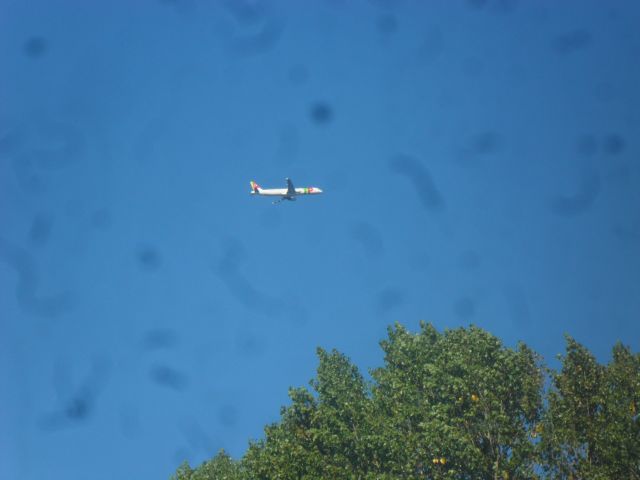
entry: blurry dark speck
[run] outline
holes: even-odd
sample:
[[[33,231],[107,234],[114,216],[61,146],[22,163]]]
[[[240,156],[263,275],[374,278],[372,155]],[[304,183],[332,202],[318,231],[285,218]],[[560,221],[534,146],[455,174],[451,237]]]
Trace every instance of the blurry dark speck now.
[[[610,134],[605,138],[604,143],[604,148],[605,152],[612,155],[616,155],[622,153],[625,147],[625,142],[623,138],[619,135],[615,134]]]
[[[263,313],[271,314],[282,308],[282,300],[268,296],[257,290],[250,280],[242,274],[239,268],[246,258],[243,246],[239,241],[232,239],[227,244],[225,253],[213,270],[220,276],[236,299],[249,308],[255,309]]]
[[[399,289],[395,288],[387,288],[378,293],[376,302],[378,311],[384,313],[402,304],[404,299],[404,295]]]
[[[235,408],[231,405],[223,405],[218,412],[218,417],[220,424],[226,427],[230,427],[234,426],[237,422],[237,412]]]
[[[553,40],[552,45],[555,51],[562,54],[568,54],[585,48],[589,46],[592,40],[592,37],[589,31],[582,29],[577,29],[572,31],[559,35]]]
[[[26,41],[24,45],[24,51],[27,56],[31,58],[38,58],[43,56],[46,52],[47,48],[47,44],[46,40],[42,37],[38,36],[33,36]]]
[[[87,420],[94,411],[97,397],[105,381],[108,370],[108,363],[103,359],[95,362],[90,373],[76,389],[74,393],[67,398],[62,407],[43,416],[39,421],[39,426],[44,430],[52,431],[79,424]],[[58,392],[63,394],[67,396],[64,392]]]
[[[178,391],[182,391],[187,387],[188,381],[187,377],[180,372],[168,366],[160,365],[156,365],[150,371],[150,377],[155,383],[172,389]]]
[[[265,20],[258,31],[250,34],[244,34],[237,36],[233,42],[233,47],[238,54],[249,56],[264,53],[272,49],[278,42],[284,30],[284,23],[280,18],[270,17]]]
[[[482,155],[494,153],[499,149],[499,139],[498,135],[494,132],[484,132],[474,137],[472,141],[472,147],[475,152]]]
[[[574,196],[568,196],[560,195],[555,197],[552,201],[551,208],[554,213],[564,216],[573,216],[588,211],[592,206],[600,192],[601,184],[600,177],[596,174],[592,174],[583,176],[579,190]]]
[[[469,297],[463,297],[455,302],[454,307],[455,312],[458,317],[465,320],[470,318],[474,315],[475,311],[475,303]]]
[[[158,269],[161,263],[161,257],[158,251],[152,246],[147,245],[139,247],[136,254],[139,264],[141,268],[148,271],[152,271]]]
[[[576,148],[578,153],[584,156],[591,156],[597,153],[598,148],[598,144],[596,138],[593,134],[585,134],[578,139]]]
[[[236,347],[242,355],[258,355],[262,354],[266,350],[266,346],[264,342],[263,338],[259,337],[248,332],[241,332],[236,339]]]
[[[392,34],[396,32],[398,28],[397,21],[395,15],[391,14],[385,14],[378,17],[376,24],[377,30],[382,34]]]
[[[191,448],[208,453],[212,451],[212,443],[210,438],[202,427],[196,422],[192,420],[184,425],[182,428],[184,434]]]
[[[315,102],[311,107],[310,113],[312,121],[318,125],[325,125],[331,122],[333,118],[333,112],[331,107],[328,103],[324,102]]]
[[[86,418],[89,412],[89,405],[87,399],[81,397],[77,397],[72,399],[65,409],[65,413],[68,418],[72,420],[81,420]]]
[[[241,263],[245,260],[246,254],[244,248],[241,243],[235,240],[230,240],[226,246],[224,255],[217,266],[217,269],[220,274],[224,276],[234,275],[236,274]]]
[[[167,329],[162,329],[158,328],[150,331],[145,335],[143,342],[144,347],[149,350],[156,349],[164,349],[173,348],[178,342],[177,335],[173,330]]]
[[[254,24],[260,22],[266,14],[266,3],[261,1],[231,0],[226,0],[221,3],[239,24],[248,25]]]
[[[0,239],[0,262],[5,263],[19,274],[16,286],[16,297],[20,306],[25,310],[46,317],[54,317],[66,312],[71,308],[72,304],[70,296],[68,292],[46,297],[37,295],[38,280],[38,276],[35,262],[32,256],[27,250],[12,244],[1,238]]]
[[[111,224],[111,215],[107,209],[97,209],[91,216],[91,221],[90,219],[91,224],[94,228],[101,229],[107,229]]]
[[[614,225],[612,229],[613,234],[621,240],[627,241],[631,241],[634,246],[640,244],[640,222],[637,222],[636,226]]]
[[[500,135],[493,131],[485,131],[472,136],[463,147],[460,155],[457,159],[462,166],[472,166],[476,164],[480,157],[491,155],[499,152],[501,145]]]
[[[436,187],[430,173],[426,167],[415,158],[405,155],[400,155],[390,160],[390,169],[396,173],[404,175],[413,183],[415,188],[424,207],[431,210],[442,210],[444,207],[444,200],[441,194]]]
[[[39,246],[45,244],[49,238],[53,223],[52,218],[47,214],[40,212],[34,216],[31,227],[29,231],[29,237],[32,243]]]
[[[354,239],[360,243],[366,255],[370,260],[381,256],[384,252],[384,247],[382,239],[377,229],[368,223],[361,222],[354,225],[351,230],[351,234]]]

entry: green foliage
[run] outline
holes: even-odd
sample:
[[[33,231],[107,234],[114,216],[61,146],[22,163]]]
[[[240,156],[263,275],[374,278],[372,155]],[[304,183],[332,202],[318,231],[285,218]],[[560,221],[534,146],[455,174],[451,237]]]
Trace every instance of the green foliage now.
[[[372,373],[377,383],[374,394],[383,421],[386,438],[391,439],[392,455],[388,467],[395,475],[443,478],[533,478],[534,446],[528,437],[540,415],[542,375],[536,354],[522,344],[515,351],[503,347],[498,339],[478,328],[450,330],[440,334],[430,325],[422,324],[419,335],[413,335],[398,325],[389,331],[389,339],[382,342],[386,365]]]
[[[241,480],[245,477],[241,463],[233,460],[224,450],[220,450],[218,454],[209,461],[205,462],[194,470],[190,468],[187,462],[183,463],[172,477],[171,480]]]
[[[562,370],[558,373],[552,372],[553,389],[548,393],[548,408],[545,414],[541,447],[543,466],[554,478],[571,479],[577,478],[608,479],[619,478],[640,479],[640,424],[637,410],[640,399],[640,357],[632,354],[628,348],[618,344],[613,347],[613,358],[608,366],[599,365],[590,352],[571,337],[567,337],[566,353],[562,359]]]
[[[254,478],[337,478],[351,478],[359,472],[366,471],[370,462],[366,444],[368,433],[367,420],[370,403],[367,387],[356,367],[343,355],[335,351],[327,352],[318,348],[319,365],[317,379],[311,382],[316,395],[303,388],[290,390],[289,395],[293,404],[283,410],[281,423],[268,426],[265,430],[265,440],[251,444],[244,462]]]
[[[422,323],[418,334],[411,333],[398,324],[388,329],[388,336],[380,343],[385,355],[383,366],[371,372],[372,381],[368,383],[344,354],[318,349],[319,366],[309,388],[293,388],[289,390],[290,405],[282,408],[280,421],[266,427],[263,439],[251,442],[242,460],[236,462],[223,452],[195,469],[181,464],[172,480],[249,479],[481,479],[503,480],[552,478],[569,479],[640,479],[640,357],[621,345],[615,345],[610,365],[600,365],[586,348],[569,337],[559,373],[544,368],[538,355],[521,342],[515,349],[505,347],[497,338],[475,326],[439,332],[431,325]],[[549,379],[548,391],[543,387]]]
[[[188,463],[185,461],[180,465],[175,473],[171,476],[170,480],[191,480],[191,476],[193,472]]]

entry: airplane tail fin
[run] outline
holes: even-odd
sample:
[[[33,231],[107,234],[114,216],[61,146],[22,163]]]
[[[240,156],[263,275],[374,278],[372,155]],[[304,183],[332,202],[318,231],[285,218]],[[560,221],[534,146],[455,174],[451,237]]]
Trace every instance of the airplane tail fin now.
[[[252,193],[259,193],[261,189],[261,187],[254,181],[250,181],[251,189]]]

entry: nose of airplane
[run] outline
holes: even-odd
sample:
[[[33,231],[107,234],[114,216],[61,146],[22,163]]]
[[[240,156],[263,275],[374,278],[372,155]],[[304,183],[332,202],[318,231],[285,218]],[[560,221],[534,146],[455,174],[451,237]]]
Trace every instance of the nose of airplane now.
[[[315,191],[317,191],[317,193],[323,193],[323,190],[319,188],[314,188]]]

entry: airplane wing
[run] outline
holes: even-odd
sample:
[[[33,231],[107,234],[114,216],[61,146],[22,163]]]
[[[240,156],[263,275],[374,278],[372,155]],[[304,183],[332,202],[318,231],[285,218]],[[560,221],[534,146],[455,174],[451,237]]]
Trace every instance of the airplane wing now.
[[[295,188],[292,182],[289,178],[286,178],[287,184],[287,195],[290,196],[295,195],[296,193]]]

